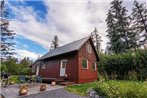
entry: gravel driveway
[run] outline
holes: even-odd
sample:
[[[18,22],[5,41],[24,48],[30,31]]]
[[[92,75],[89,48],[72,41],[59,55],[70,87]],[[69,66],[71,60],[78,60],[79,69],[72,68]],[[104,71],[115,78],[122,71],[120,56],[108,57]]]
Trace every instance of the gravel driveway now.
[[[67,91],[63,88],[55,90],[54,90],[40,93],[26,96],[20,97],[16,97],[19,98],[88,98],[90,97],[86,97],[75,94]]]

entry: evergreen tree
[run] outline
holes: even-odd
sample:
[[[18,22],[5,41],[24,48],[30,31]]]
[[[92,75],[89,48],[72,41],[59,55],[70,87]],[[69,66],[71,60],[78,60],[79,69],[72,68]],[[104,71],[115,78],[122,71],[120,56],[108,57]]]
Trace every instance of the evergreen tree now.
[[[8,15],[8,11],[5,5],[5,4],[4,0],[2,0],[0,3],[0,17],[1,27],[0,25],[1,33],[1,42],[0,40],[1,48],[1,59],[2,59],[12,56],[14,53],[14,41],[13,43],[15,33],[11,33],[14,31],[10,30],[9,29],[9,24]]]
[[[97,51],[98,52],[102,51],[100,50],[101,48],[101,41],[102,43],[101,37],[98,33],[97,29],[95,28],[93,32],[91,32],[91,37],[94,44],[95,48]]]
[[[131,24],[132,24],[131,28],[134,33],[136,33],[137,43],[138,41],[138,47],[140,47],[140,45],[144,45],[147,44],[147,5],[146,7],[145,3],[140,4],[139,2],[135,0],[133,5],[135,5],[133,7],[131,17],[132,15],[131,20]]]
[[[130,31],[129,30],[129,23],[127,13],[126,15],[127,11],[126,8],[122,6],[122,1],[118,0],[115,0],[111,2],[111,6],[108,12],[106,22],[107,22],[107,26],[108,30],[107,28],[108,35],[107,35],[110,40],[109,45],[109,51],[113,52],[114,53],[118,53],[125,52],[132,47],[130,45],[129,43],[131,43],[130,37],[132,36]]]
[[[55,35],[50,47],[49,51],[50,49],[50,51],[60,46],[59,45],[58,37],[59,36]]]
[[[26,67],[28,67],[34,62],[32,61],[27,57],[24,57],[20,62],[20,64],[21,64]]]

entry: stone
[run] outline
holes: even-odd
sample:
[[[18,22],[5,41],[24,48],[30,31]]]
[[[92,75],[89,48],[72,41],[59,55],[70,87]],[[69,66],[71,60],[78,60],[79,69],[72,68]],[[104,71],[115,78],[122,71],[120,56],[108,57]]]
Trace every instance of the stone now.
[[[51,83],[52,86],[55,86],[56,84],[55,80],[54,82],[53,80]]]
[[[99,98],[99,96],[98,96],[96,91],[95,91],[91,88],[89,88],[86,92],[87,96],[89,96],[91,98]],[[96,95],[97,95],[97,96],[96,97]]]
[[[100,98],[100,96],[99,95],[95,95],[95,98]]]

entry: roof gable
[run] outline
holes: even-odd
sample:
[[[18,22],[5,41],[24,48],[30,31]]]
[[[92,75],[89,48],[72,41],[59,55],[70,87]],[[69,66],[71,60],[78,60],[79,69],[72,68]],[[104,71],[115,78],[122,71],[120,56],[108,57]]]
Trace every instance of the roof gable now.
[[[91,37],[89,36],[84,38],[83,38],[79,40],[75,41],[65,45],[52,50],[52,51],[49,52],[38,59],[39,60],[40,60],[52,57],[66,53],[74,51],[79,50],[84,43]]]
[[[44,55],[37,60],[41,60],[53,57],[67,53],[73,52],[74,51],[78,51],[89,39],[91,44],[97,59],[98,62],[99,60],[99,58],[93,43],[91,37],[89,36],[87,37],[86,37],[76,41],[70,43],[57,48],[52,50],[52,51],[49,52]]]

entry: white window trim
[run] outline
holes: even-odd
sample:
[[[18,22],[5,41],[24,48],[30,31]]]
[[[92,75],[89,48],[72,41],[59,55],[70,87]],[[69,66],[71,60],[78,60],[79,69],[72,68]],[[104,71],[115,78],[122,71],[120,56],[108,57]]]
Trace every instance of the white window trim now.
[[[84,58],[82,58],[82,60],[86,60],[87,62],[87,68],[84,68],[82,64],[82,69],[89,69],[88,66],[88,60]],[[83,63],[83,62],[82,61],[82,63]]]
[[[45,63],[43,63],[41,67],[41,69],[46,69],[47,64]]]
[[[95,63],[97,62],[92,62],[92,70],[97,70],[97,63]],[[95,69],[93,69],[93,63],[94,63],[95,67]]]
[[[67,61],[69,60],[64,59],[60,61],[60,65],[64,62],[66,62],[65,68],[67,64]]]
[[[66,61],[67,63],[68,60],[67,59],[63,59],[62,61],[61,59],[61,62]]]
[[[88,42],[86,45],[86,50],[88,53],[92,53],[92,48],[90,44]]]
[[[66,73],[66,72],[67,61],[69,61],[67,59],[62,59],[64,60],[60,60],[60,72],[61,70],[63,66],[61,66],[64,61],[66,62],[65,69],[65,75]],[[60,74],[60,76],[62,76],[61,73]]]

